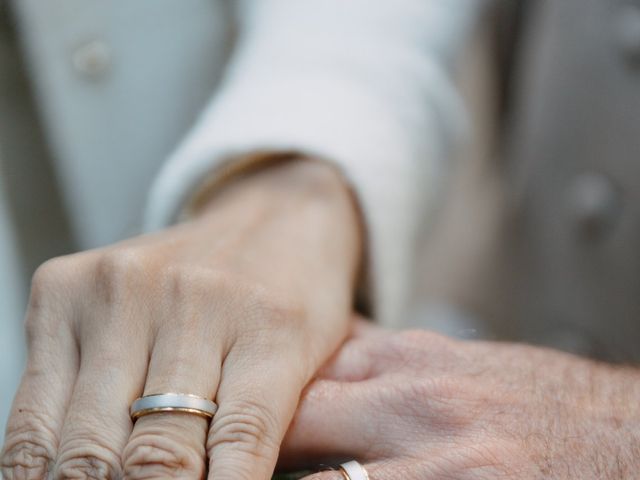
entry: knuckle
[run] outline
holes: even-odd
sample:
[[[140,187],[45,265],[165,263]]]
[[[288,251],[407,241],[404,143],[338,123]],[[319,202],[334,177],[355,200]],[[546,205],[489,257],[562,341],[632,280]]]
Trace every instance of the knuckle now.
[[[48,472],[55,458],[57,441],[57,437],[53,427],[53,419],[36,411],[25,408],[16,407],[9,420],[7,426],[4,445],[1,456],[1,463],[3,471],[12,471],[19,468],[25,469],[37,475],[41,472]]]
[[[125,478],[137,479],[150,478],[202,478],[204,471],[204,452],[189,447],[184,443],[156,434],[142,434],[131,440],[125,449],[123,456],[123,467]]]
[[[101,253],[95,260],[94,269],[94,284],[95,292],[104,303],[109,304],[118,303],[126,292],[132,288],[138,286],[150,276],[151,263],[146,255],[137,249],[129,247],[116,249]]]
[[[169,298],[180,305],[192,305],[190,304],[203,305],[207,303],[220,289],[217,284],[218,274],[207,269],[190,265],[165,265],[157,271],[156,278],[165,298]]]
[[[30,309],[35,310],[40,310],[47,307],[65,298],[64,294],[69,288],[73,279],[77,276],[78,266],[79,266],[75,256],[65,256],[54,258],[46,261],[38,267],[32,277],[31,284],[30,305]]]
[[[157,268],[154,274],[154,282],[158,287],[163,298],[171,299],[171,302],[181,308],[192,308],[196,306],[200,309],[208,309],[212,304],[218,309],[228,308],[235,298],[241,298],[240,292],[244,284],[241,279],[229,273],[193,265],[167,264]]]
[[[252,458],[266,459],[278,448],[281,429],[279,423],[269,409],[256,401],[242,400],[244,401],[227,402],[221,407],[216,416],[207,443],[207,448],[211,457],[215,450],[229,447],[233,452],[245,454]]]
[[[77,446],[70,448],[66,448],[59,456],[54,471],[53,479],[100,479],[100,480],[121,478],[121,470],[119,456],[112,450],[102,446],[98,446],[87,441],[88,442],[78,442]]]
[[[221,317],[230,318],[221,314],[225,307],[225,294],[217,288],[217,274],[212,272],[207,269],[190,265],[181,265],[174,264],[161,266],[154,274],[156,286],[150,286],[160,299],[160,304],[165,310],[173,313],[172,317],[171,328],[181,333],[178,338],[191,342],[194,336],[207,335],[211,333],[209,319]],[[187,344],[187,356],[191,350],[191,346]]]
[[[120,478],[118,474],[114,472],[114,468],[99,458],[90,456],[88,457],[80,457],[68,460],[56,467],[53,478],[57,480],[70,479],[93,479],[97,480],[114,479]]]
[[[52,284],[54,285],[58,283],[59,277],[66,272],[70,264],[69,259],[70,257],[65,256],[63,257],[58,257],[50,259],[41,264],[36,270],[32,278],[32,284],[37,287],[47,287]]]
[[[1,456],[1,461],[2,471],[10,478],[14,478],[13,472],[20,470],[24,470],[26,478],[45,478],[50,470],[55,457],[55,449],[54,442],[39,434],[35,431],[12,432],[8,430],[5,443]]]

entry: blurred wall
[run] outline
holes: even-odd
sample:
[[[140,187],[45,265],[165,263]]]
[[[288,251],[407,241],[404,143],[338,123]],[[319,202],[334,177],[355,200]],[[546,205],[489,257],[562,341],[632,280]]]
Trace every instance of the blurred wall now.
[[[0,302],[0,444],[3,440],[5,425],[13,396],[23,369],[24,353],[24,347],[22,323],[13,320],[22,317],[25,300],[22,296],[21,282],[15,280],[22,277],[22,269],[18,261],[16,239],[11,235],[10,220],[8,213],[6,198],[2,182],[0,182],[0,258],[16,259],[0,266],[0,290],[9,294],[3,296],[7,301]],[[0,176],[2,176],[2,161],[0,157]]]

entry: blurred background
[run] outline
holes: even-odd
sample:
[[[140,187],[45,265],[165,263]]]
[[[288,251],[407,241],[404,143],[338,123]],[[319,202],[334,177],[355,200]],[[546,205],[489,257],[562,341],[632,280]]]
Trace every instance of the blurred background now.
[[[483,11],[450,74],[467,107],[471,137],[452,162],[428,236],[420,239],[410,303],[403,325],[432,329],[460,337],[526,341],[620,363],[640,360],[640,201],[640,2],[631,0],[568,0],[561,2],[522,1],[496,1]],[[214,66],[226,60],[234,46],[235,23],[227,3],[203,0],[164,0],[97,2],[23,0],[16,8],[0,0],[0,315],[0,429],[4,424],[25,358],[22,324],[30,277],[37,266],[48,258],[113,242],[140,232],[146,196],[155,174],[214,91],[222,73]],[[140,33],[135,44],[126,43],[121,33],[133,24]],[[133,171],[128,167],[141,159],[151,159]],[[64,21],[75,18],[71,28]],[[73,171],[72,164],[85,166]]]

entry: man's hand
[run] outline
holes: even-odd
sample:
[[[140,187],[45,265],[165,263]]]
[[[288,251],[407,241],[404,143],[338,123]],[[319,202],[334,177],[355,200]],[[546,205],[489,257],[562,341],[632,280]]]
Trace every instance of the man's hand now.
[[[636,479],[640,470],[640,372],[627,368],[616,368],[549,350],[514,344],[457,341],[426,332],[391,333],[362,324],[357,327],[354,335],[306,392],[282,451],[282,465],[325,463],[333,459],[357,459],[366,465],[372,480],[487,479],[542,479],[609,480]],[[312,475],[309,479],[342,480],[340,473],[326,472]]]
[[[236,180],[217,193],[197,219],[174,228],[102,249],[51,260],[36,272],[26,323],[29,346],[27,367],[10,416],[2,458],[4,479],[49,478],[143,479],[160,478],[201,479],[209,469],[209,477],[217,480],[270,479],[281,442],[304,386],[347,333],[360,246],[357,214],[340,175],[327,165],[308,160],[297,160],[273,165]],[[188,393],[217,400],[219,409],[209,428],[205,419],[185,414],[157,414],[141,417],[133,426],[127,409],[139,395],[167,392]]]

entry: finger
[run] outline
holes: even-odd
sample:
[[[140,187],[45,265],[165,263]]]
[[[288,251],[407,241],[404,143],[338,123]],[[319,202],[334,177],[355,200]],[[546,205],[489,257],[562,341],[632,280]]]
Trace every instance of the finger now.
[[[318,372],[317,377],[322,378],[343,381],[361,381],[373,377],[377,372],[374,368],[376,361],[376,354],[382,339],[390,335],[390,331],[376,326],[359,316],[355,316],[352,321],[349,335],[341,347]]]
[[[138,419],[123,454],[124,471],[127,480],[164,478],[199,479],[205,476],[205,442],[209,420],[196,415],[174,412],[151,414]],[[184,328],[178,329],[174,326],[160,330],[152,355],[144,391],[145,395],[164,393],[177,393],[190,394],[209,399],[214,399],[220,375],[222,350],[219,343],[208,329],[207,322],[196,321],[179,322]]]
[[[318,374],[319,378],[350,382],[367,380],[402,371],[413,371],[423,373],[427,370],[432,374],[451,373],[452,370],[473,360],[464,355],[464,351],[456,346],[457,341],[431,332],[420,330],[408,330],[400,333],[361,324],[356,327],[356,332],[330,360]]]
[[[271,478],[277,459],[281,441],[294,413],[306,376],[296,358],[287,354],[285,343],[280,350],[276,341],[266,348],[269,353],[248,355],[247,348],[238,348],[232,351],[225,360],[218,395],[219,409],[212,423],[207,443],[209,455],[209,478],[217,480],[267,480]]]
[[[379,372],[376,367],[377,359],[374,353],[374,344],[371,339],[365,338],[354,337],[347,340],[340,349],[340,350],[333,355],[317,374],[317,378],[346,382],[357,382],[372,378]]]
[[[457,379],[444,375],[416,379],[404,374],[393,374],[362,382],[338,382],[327,380],[315,380],[303,394],[300,404],[282,445],[281,465],[289,466],[323,462],[337,458],[358,458],[370,460],[393,454],[408,454],[414,447],[414,443],[406,441],[408,436],[417,435],[435,444],[445,438],[449,440],[466,428],[473,426],[473,417],[466,413],[473,410],[464,406],[467,401]]]
[[[26,369],[16,395],[7,425],[5,441],[1,458],[2,474],[6,480],[26,478],[45,478],[51,470],[56,457],[60,433],[78,369],[78,351],[68,319],[72,314],[70,310],[59,303],[56,308],[47,309],[40,303],[40,299],[32,297],[26,323],[27,328],[28,354]]]
[[[317,377],[320,378],[346,382],[357,382],[373,378],[390,369],[396,363],[389,339],[394,334],[388,330],[373,326],[362,320],[354,322],[352,333],[342,346],[318,373]]]
[[[122,478],[121,454],[132,428],[128,412],[129,403],[139,392],[143,384],[147,365],[148,353],[141,345],[140,336],[124,329],[125,316],[114,316],[99,322],[105,329],[98,332],[91,328],[91,336],[81,337],[82,348],[80,362],[80,368],[61,434],[60,445],[53,478]],[[114,333],[127,331],[128,335]]]
[[[283,442],[281,454],[281,465],[295,466],[313,463],[331,463],[334,459],[351,458],[373,459],[377,452],[374,446],[380,444],[380,416],[376,406],[379,402],[377,386],[370,381],[350,383],[325,380],[316,380],[304,392],[297,411]]]

